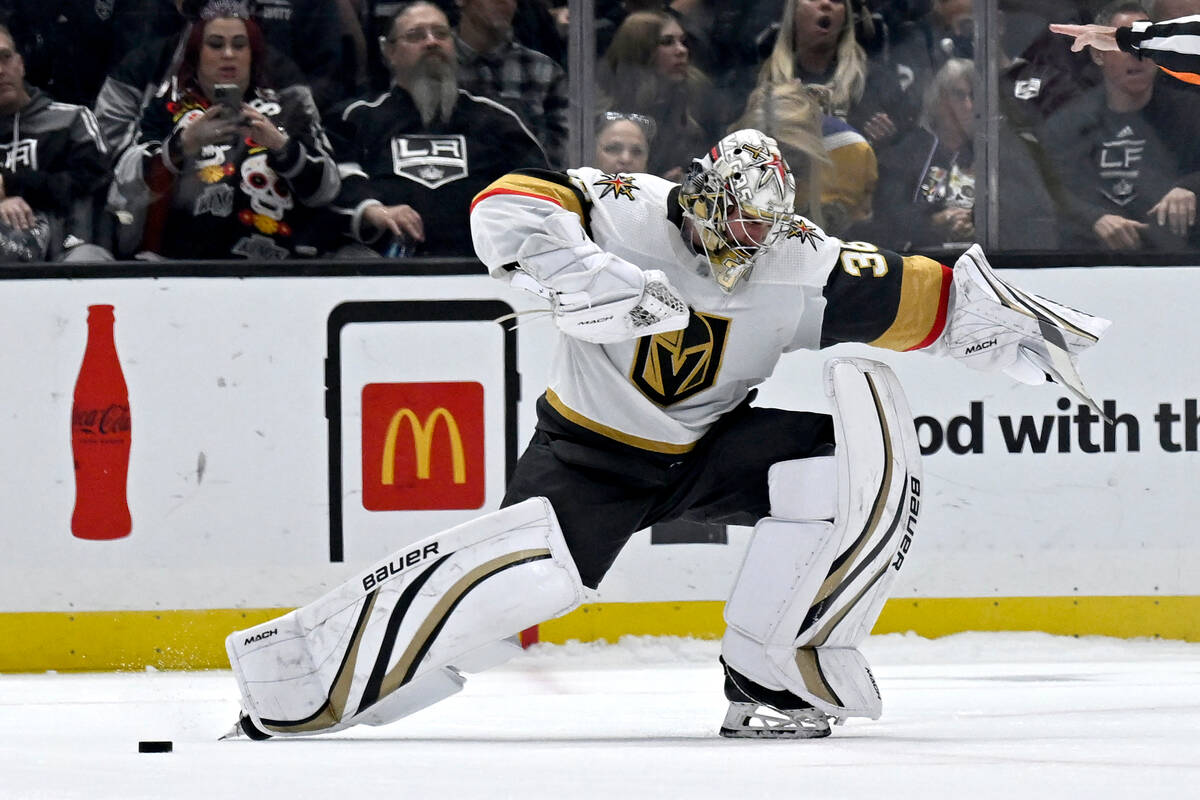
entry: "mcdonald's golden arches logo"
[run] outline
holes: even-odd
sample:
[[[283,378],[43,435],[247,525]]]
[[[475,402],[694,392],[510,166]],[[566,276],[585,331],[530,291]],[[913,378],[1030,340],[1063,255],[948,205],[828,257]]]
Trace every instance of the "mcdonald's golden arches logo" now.
[[[443,382],[435,383],[384,383],[364,385],[362,395],[363,506],[370,511],[448,509],[472,509],[481,507],[485,500],[485,471],[483,386],[476,382]]]

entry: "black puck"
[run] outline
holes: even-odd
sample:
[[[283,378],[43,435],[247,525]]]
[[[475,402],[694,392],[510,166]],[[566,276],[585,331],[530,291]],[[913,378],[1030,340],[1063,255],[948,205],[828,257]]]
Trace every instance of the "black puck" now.
[[[170,753],[173,749],[173,741],[149,740],[138,741],[138,753]]]

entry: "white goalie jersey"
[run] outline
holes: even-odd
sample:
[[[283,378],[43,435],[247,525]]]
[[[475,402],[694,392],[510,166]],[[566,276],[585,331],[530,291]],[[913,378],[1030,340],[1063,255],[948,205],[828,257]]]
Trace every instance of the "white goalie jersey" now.
[[[918,349],[937,341],[945,323],[951,270],[924,257],[904,257],[861,242],[848,243],[829,236],[803,217],[795,217],[786,236],[756,261],[752,276],[733,292],[724,293],[712,277],[706,256],[695,254],[685,239],[677,185],[652,175],[607,174],[589,167],[561,173],[529,169],[506,175],[479,194],[472,203],[471,228],[477,253],[494,277],[508,280],[522,272],[520,253],[527,240],[562,222],[550,219],[567,212],[577,217],[585,235],[602,251],[645,271],[660,271],[689,309],[685,328],[599,344],[563,334],[545,398],[563,418],[627,445],[662,453],[687,453],[717,419],[743,401],[751,388],[770,376],[781,354],[796,349],[815,349],[845,341],[864,342],[894,350]]]

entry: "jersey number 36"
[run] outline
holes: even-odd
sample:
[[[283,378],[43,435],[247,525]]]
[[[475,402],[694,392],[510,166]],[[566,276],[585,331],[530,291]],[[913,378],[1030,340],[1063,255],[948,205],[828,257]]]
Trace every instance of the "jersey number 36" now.
[[[875,277],[884,277],[888,272],[887,260],[875,245],[865,242],[844,242],[840,257],[840,263],[843,270],[850,275],[857,277],[868,271]]]

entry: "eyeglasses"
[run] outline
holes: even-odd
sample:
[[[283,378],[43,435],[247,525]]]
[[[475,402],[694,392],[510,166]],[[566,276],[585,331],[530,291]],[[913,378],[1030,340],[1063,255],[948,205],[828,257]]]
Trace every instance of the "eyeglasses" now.
[[[451,29],[446,26],[422,26],[407,30],[394,37],[390,37],[383,39],[389,44],[394,44],[397,40],[402,40],[408,44],[420,44],[431,35],[436,41],[443,42],[451,38]]]
[[[606,111],[599,115],[599,127],[618,121],[624,120],[632,122],[639,126],[643,131],[648,142],[654,138],[657,127],[655,120],[651,117],[640,114],[615,111]]]

